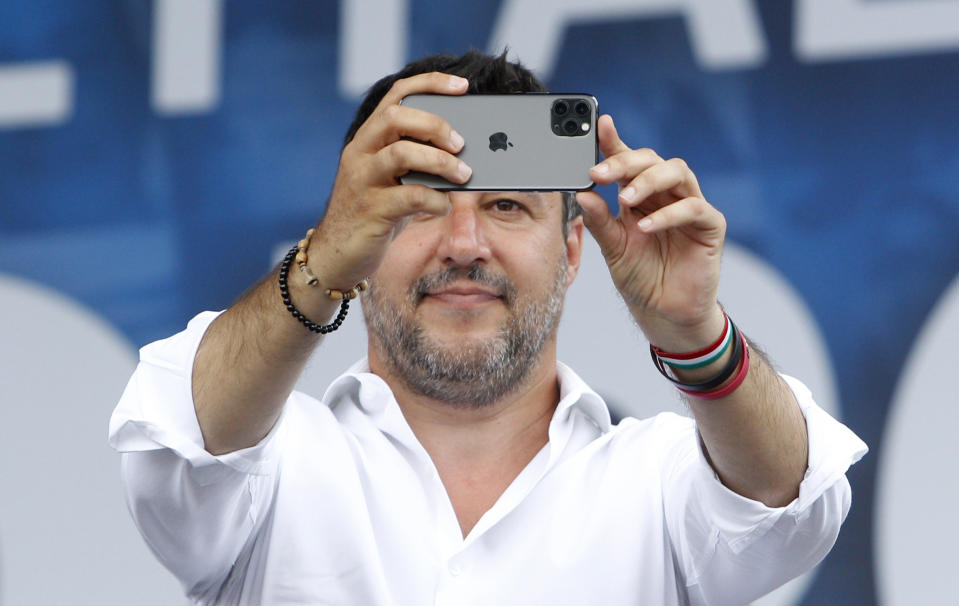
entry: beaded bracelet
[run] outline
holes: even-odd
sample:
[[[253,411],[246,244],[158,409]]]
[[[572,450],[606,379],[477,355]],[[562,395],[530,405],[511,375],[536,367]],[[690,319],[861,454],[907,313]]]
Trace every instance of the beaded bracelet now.
[[[314,333],[326,334],[339,328],[346,316],[349,308],[349,297],[343,297],[339,310],[333,321],[327,325],[316,324],[304,316],[294,305],[290,297],[287,279],[290,266],[297,254],[298,247],[293,247],[287,254],[280,266],[278,281],[283,302],[287,309],[293,317]]]
[[[697,383],[687,383],[679,380],[670,375],[663,360],[657,354],[657,349],[650,344],[650,352],[654,363],[661,374],[687,395],[708,399],[714,399],[730,394],[744,379],[749,362],[743,363],[748,358],[748,347],[744,337],[731,320],[727,316],[729,339],[733,344],[733,350],[729,360],[722,370],[715,376],[705,381]],[[731,390],[728,386],[718,391],[714,391],[736,374],[736,379],[729,385],[736,385]],[[738,375],[736,369],[740,369]]]
[[[339,310],[333,321],[325,325],[315,323],[308,319],[296,308],[291,299],[288,286],[288,277],[290,266],[295,259],[307,278],[307,283],[315,287],[319,281],[306,265],[306,248],[309,243],[309,238],[313,232],[312,228],[307,234],[307,238],[302,240],[288,252],[281,264],[278,279],[282,299],[284,304],[293,317],[314,333],[325,334],[335,331],[341,326],[348,312],[350,300],[359,296],[359,292],[366,290],[369,286],[369,282],[365,279],[346,292],[335,289],[326,289],[325,293],[329,298],[341,301]]]
[[[298,242],[293,251],[295,254],[294,258],[297,263],[299,268],[306,278],[308,286],[315,287],[319,285],[319,280],[308,266],[308,257],[307,252],[312,235],[315,233],[315,228],[311,228],[307,232],[305,237]],[[369,286],[368,279],[365,279],[346,292],[337,289],[329,288],[325,289],[325,293],[330,299],[339,300],[356,298],[360,291],[366,290]]]

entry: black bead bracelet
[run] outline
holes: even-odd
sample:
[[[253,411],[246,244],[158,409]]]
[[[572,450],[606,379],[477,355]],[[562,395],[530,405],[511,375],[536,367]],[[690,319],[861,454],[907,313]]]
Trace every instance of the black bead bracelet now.
[[[278,281],[282,300],[287,309],[293,317],[314,333],[325,334],[335,331],[341,326],[348,312],[350,298],[344,297],[341,301],[339,310],[333,321],[325,325],[314,323],[303,315],[295,306],[291,300],[287,281],[290,267],[298,251],[298,246],[294,246],[287,254],[280,266]]]

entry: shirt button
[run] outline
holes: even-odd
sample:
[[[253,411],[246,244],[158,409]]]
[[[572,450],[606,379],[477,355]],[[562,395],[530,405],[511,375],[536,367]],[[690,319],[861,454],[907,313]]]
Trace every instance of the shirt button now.
[[[448,568],[450,574],[455,577],[455,576],[459,576],[461,574],[462,570],[458,565],[451,563]]]

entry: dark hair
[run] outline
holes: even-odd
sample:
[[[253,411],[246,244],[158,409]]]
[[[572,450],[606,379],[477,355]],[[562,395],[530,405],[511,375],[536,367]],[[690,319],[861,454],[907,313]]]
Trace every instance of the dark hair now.
[[[386,94],[397,80],[423,73],[436,71],[461,76],[469,80],[468,94],[518,93],[529,92],[548,92],[546,86],[533,73],[518,62],[512,62],[507,59],[508,48],[496,57],[472,49],[462,55],[442,54],[432,55],[409,63],[397,73],[382,78],[370,87],[358,109],[344,139],[344,147],[351,141],[359,128],[369,117]],[[573,192],[562,192],[563,202],[563,234],[567,235],[569,222],[582,213]]]

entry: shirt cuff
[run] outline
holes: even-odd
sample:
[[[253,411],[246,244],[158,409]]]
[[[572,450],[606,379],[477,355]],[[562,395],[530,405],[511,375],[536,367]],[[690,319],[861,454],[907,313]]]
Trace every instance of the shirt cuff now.
[[[282,415],[268,435],[252,447],[216,456],[205,450],[201,431],[196,416],[192,395],[192,369],[196,352],[204,334],[220,312],[203,312],[193,318],[185,330],[169,338],[149,344],[140,350],[140,361],[110,419],[109,444],[118,452],[136,452],[169,449],[189,462],[195,473],[195,479],[202,484],[208,484],[235,473],[259,475],[271,473],[276,465],[276,437],[281,431]]]

